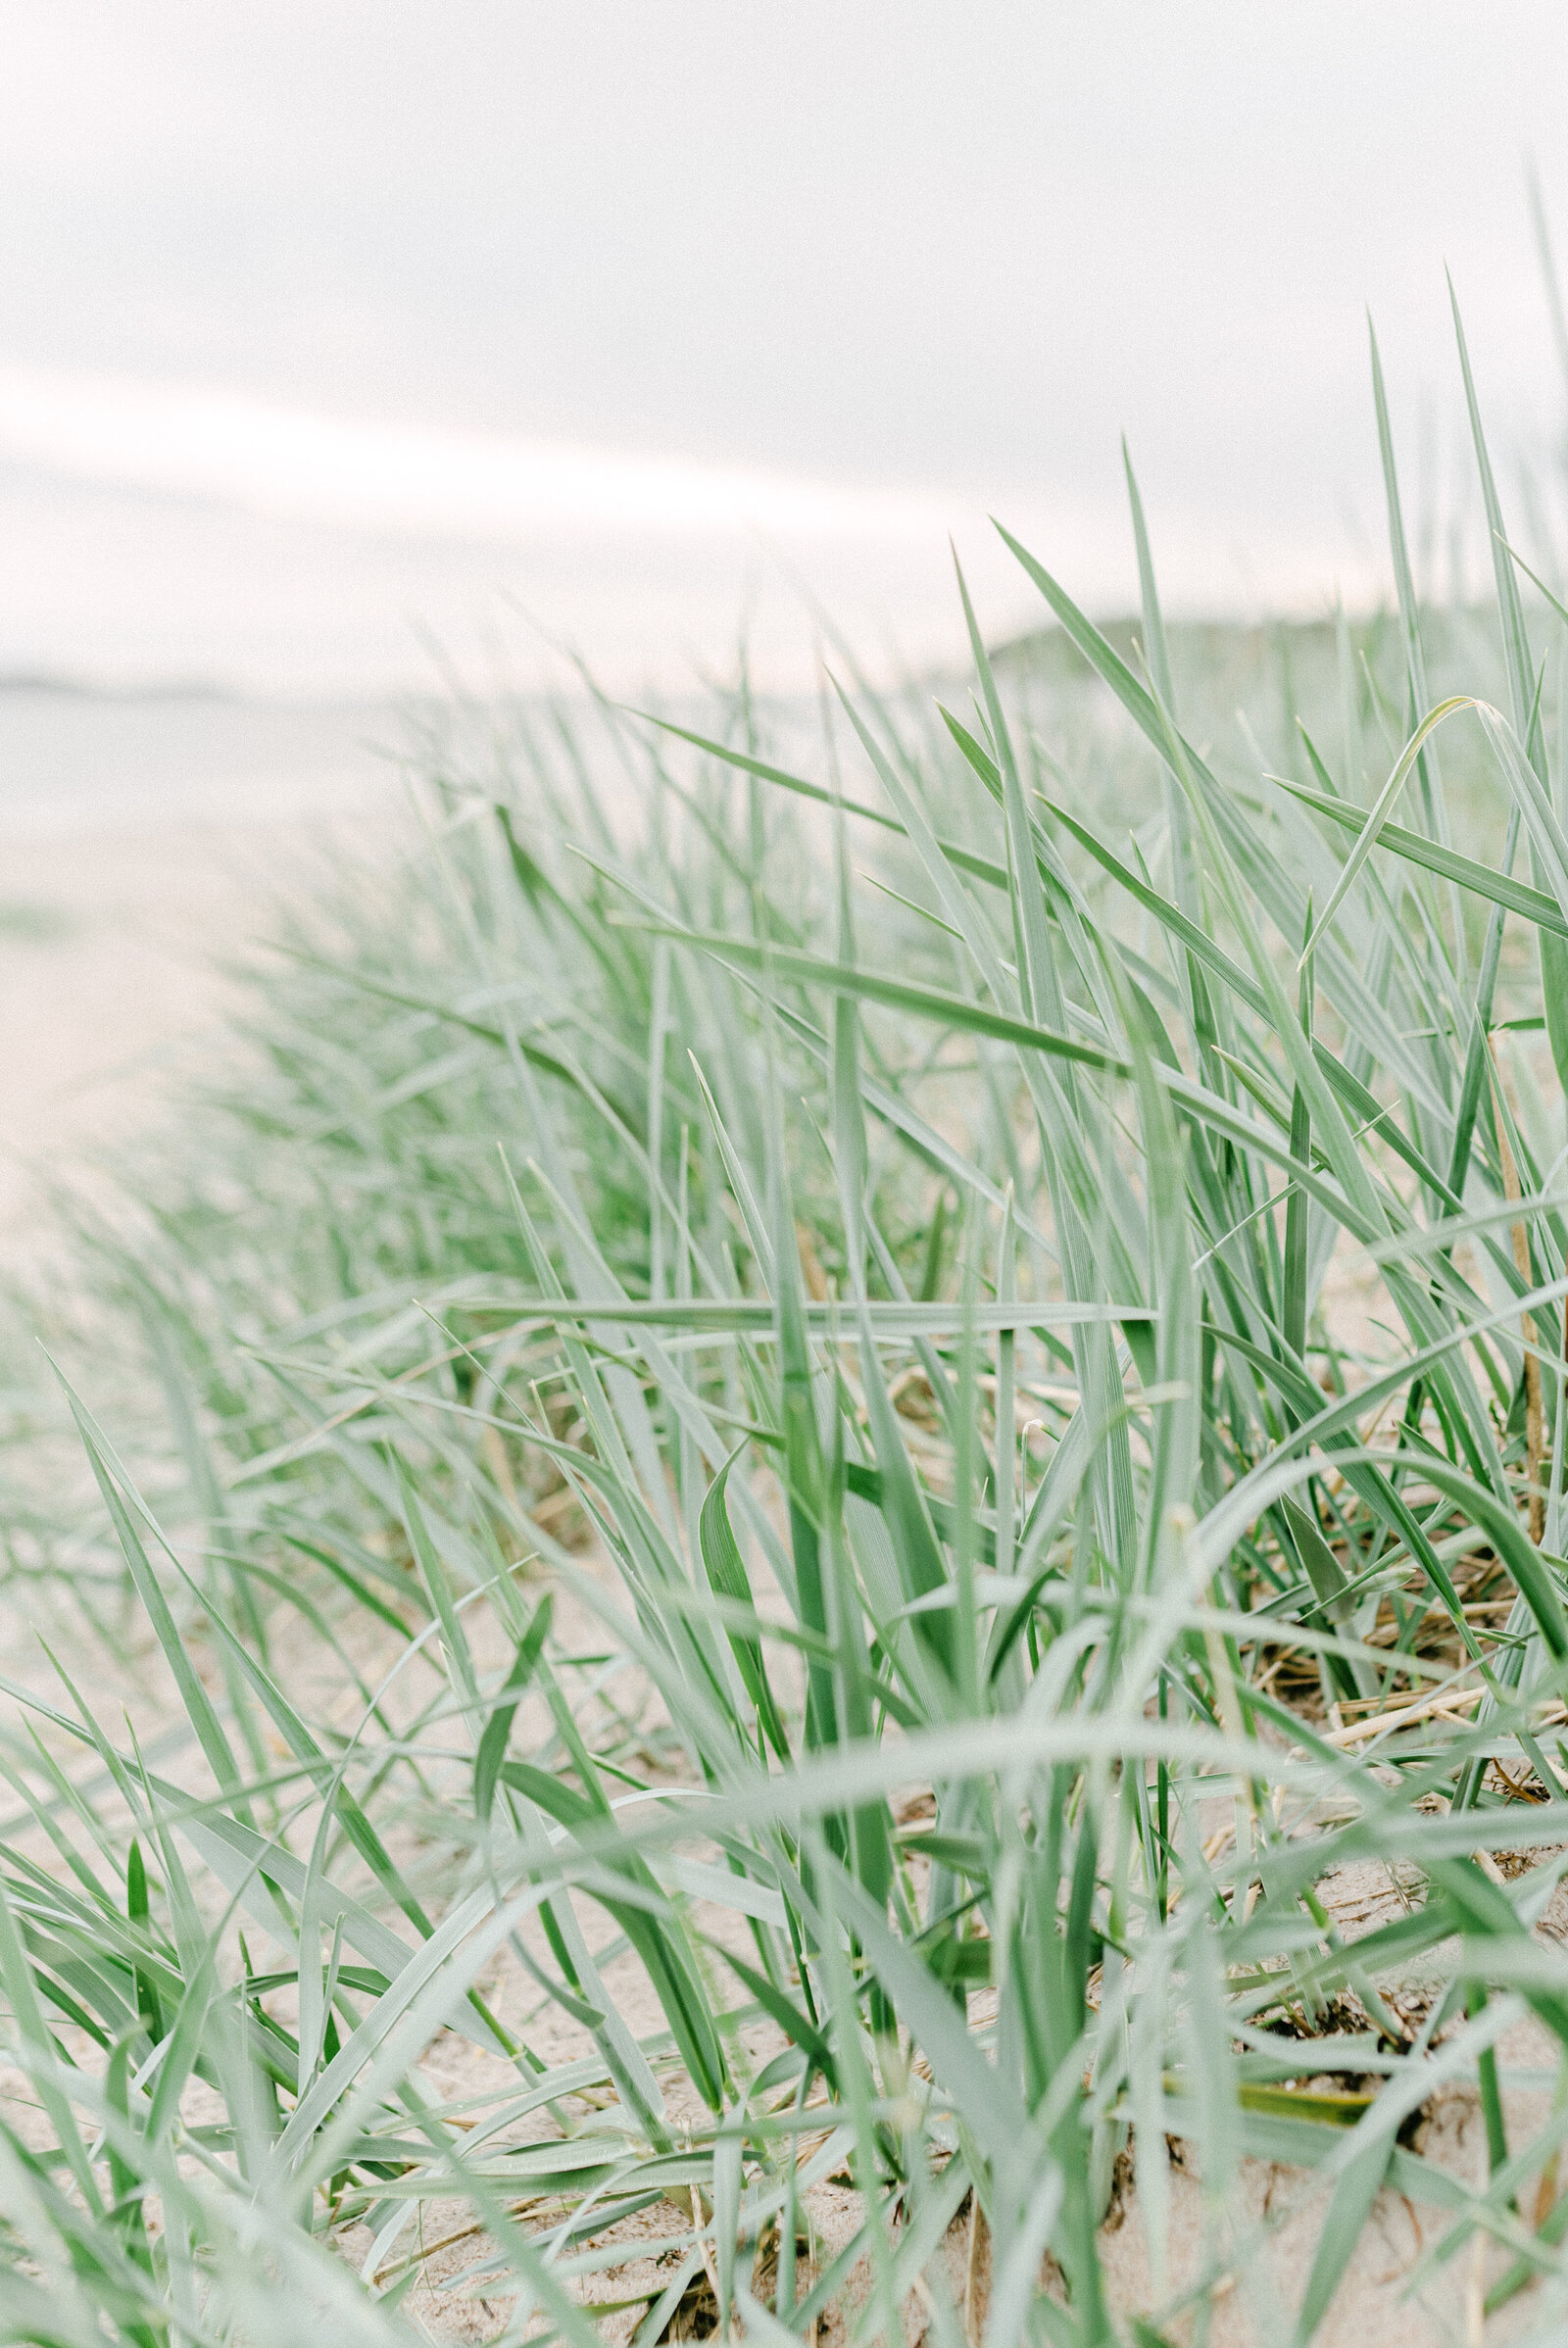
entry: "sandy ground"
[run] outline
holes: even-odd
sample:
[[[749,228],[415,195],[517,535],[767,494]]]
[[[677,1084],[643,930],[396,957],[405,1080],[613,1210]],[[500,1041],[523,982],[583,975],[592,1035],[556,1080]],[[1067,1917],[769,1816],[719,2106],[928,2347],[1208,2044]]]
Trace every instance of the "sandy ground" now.
[[[28,1167],[51,1170],[132,1130],[170,1080],[183,1045],[215,1019],[224,992],[214,974],[214,951],[241,943],[272,891],[318,841],[353,832],[361,845],[385,833],[384,810],[401,796],[399,748],[416,711],[385,703],[270,703],[204,695],[129,697],[14,690],[0,693],[0,1257],[27,1240],[35,1206]]]
[[[294,824],[238,823],[7,842],[0,846],[0,1264],[14,1264],[37,1243],[42,1193],[54,1178],[114,1148],[118,1138],[140,1127],[176,1086],[193,1045],[218,1033],[228,991],[220,958],[257,933],[273,891],[329,835]]]

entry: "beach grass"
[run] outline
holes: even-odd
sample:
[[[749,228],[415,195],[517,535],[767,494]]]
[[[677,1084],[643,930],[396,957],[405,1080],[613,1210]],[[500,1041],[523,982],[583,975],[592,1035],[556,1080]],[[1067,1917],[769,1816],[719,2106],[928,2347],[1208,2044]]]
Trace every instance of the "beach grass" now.
[[[53,1679],[16,1685],[0,1859],[0,1977],[12,2091],[0,2114],[0,2334],[29,2342],[168,2344],[706,2337],[1098,2343],[1198,2338],[1227,2301],[1271,2339],[1317,2336],[1381,2193],[1420,2212],[1410,2301],[1565,2318],[1568,1984],[1546,1925],[1568,1862],[1568,1595],[1562,1465],[1568,1242],[1568,781],[1553,679],[1562,614],[1513,551],[1469,394],[1496,589],[1490,628],[1418,607],[1379,377],[1395,608],[1332,645],[1335,722],[1209,741],[1190,646],[1168,642],[1131,469],[1143,613],[1113,639],[1004,531],[1053,633],[992,661],[962,588],[973,674],[951,696],[879,695],[840,657],[814,715],[777,730],[742,687],[699,717],[581,705],[573,720],[427,748],[422,835],[406,858],[302,910],[254,989],[237,1082],[193,1111],[187,1152],[74,1227],[88,1308],[53,1344],[88,1494],[18,1499],[12,1554],[49,1592]],[[120,1645],[142,1655],[167,1706],[151,1739],[111,1714],[89,1659]],[[1486,2135],[1481,2175],[1440,2158],[1422,2122],[1462,2090]],[[1293,2205],[1316,2212],[1284,2305],[1270,2250]],[[1342,1886],[1375,1873],[1390,1894],[1369,1924],[1348,1921]],[[1241,2181],[1261,2163],[1295,2182],[1261,2210]]]

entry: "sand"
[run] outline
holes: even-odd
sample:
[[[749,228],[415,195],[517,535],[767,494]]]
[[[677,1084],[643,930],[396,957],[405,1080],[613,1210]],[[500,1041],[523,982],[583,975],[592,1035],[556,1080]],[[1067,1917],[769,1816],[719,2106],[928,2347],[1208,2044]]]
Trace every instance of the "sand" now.
[[[416,714],[385,703],[284,703],[195,693],[134,696],[14,688],[0,693],[0,1266],[38,1230],[34,1169],[49,1176],[147,1123],[157,1097],[176,1081],[184,1049],[216,1022],[225,996],[214,960],[265,919],[269,895],[323,840],[384,834],[383,810],[401,795],[397,747]]]
[[[132,829],[7,842],[0,846],[0,1268],[18,1264],[40,1245],[48,1187],[101,1159],[112,1163],[117,1144],[152,1125],[197,1069],[221,1050],[223,1013],[234,992],[221,959],[266,935],[270,905],[279,888],[332,841],[330,827],[260,822]]]

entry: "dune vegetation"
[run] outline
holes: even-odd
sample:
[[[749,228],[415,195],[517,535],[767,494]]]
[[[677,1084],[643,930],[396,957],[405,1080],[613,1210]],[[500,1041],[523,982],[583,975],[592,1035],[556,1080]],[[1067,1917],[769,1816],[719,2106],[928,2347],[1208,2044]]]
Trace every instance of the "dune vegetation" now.
[[[1487,613],[1419,606],[1378,380],[1394,594],[1387,615],[1325,632],[1308,691],[1263,648],[1250,729],[1217,707],[1201,634],[1165,630],[1133,476],[1142,615],[1109,635],[1010,537],[1050,635],[991,660],[967,606],[969,683],[880,695],[840,656],[809,722],[733,691],[703,712],[493,710],[422,745],[421,826],[277,924],[226,1069],[69,1241],[76,1280],[38,1312],[58,1382],[15,1396],[6,1552],[51,1653],[13,1667],[3,1744],[0,2338],[75,2347],[540,2338],[1110,2342],[1311,2338],[1360,2290],[1394,2338],[1548,2336],[1568,2312],[1568,1484],[1563,1471],[1568,1235],[1568,712],[1549,554],[1510,539],[1464,365],[1495,592]],[[1369,2225],[1408,2210],[1408,2254],[1357,2265]]]

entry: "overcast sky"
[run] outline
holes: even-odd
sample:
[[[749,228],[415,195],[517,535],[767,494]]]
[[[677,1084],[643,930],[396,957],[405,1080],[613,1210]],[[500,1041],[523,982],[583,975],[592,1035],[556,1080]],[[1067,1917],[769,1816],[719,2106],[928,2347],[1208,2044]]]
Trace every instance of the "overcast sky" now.
[[[0,112],[0,661],[137,675],[200,671],[307,687],[417,674],[419,619],[470,658],[487,633],[526,666],[534,640],[504,592],[619,673],[716,658],[749,601],[776,662],[810,639],[781,579],[798,571],[865,638],[927,653],[952,634],[944,534],[954,527],[996,627],[1027,619],[1030,604],[987,540],[984,513],[1002,514],[1089,603],[1124,604],[1132,582],[1117,436],[1130,436],[1171,602],[1235,611],[1376,597],[1383,563],[1364,310],[1377,317],[1412,504],[1450,492],[1459,410],[1443,266],[1453,269],[1499,454],[1547,446],[1567,409],[1533,249],[1524,169],[1532,153],[1568,260],[1568,13],[1557,0],[1084,1],[831,0],[8,0]]]

